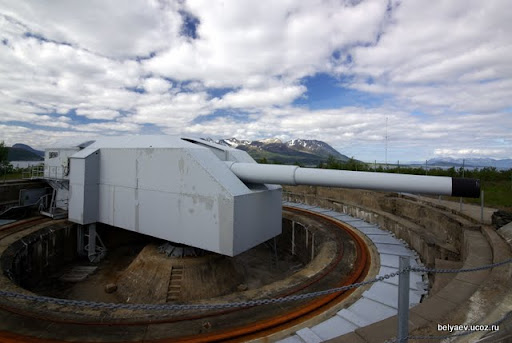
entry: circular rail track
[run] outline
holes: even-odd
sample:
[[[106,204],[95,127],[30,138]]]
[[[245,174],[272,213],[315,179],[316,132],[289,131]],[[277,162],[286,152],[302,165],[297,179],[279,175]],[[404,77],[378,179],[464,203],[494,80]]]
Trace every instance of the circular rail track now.
[[[6,298],[0,300],[0,342],[66,342],[70,341],[119,342],[141,341],[148,342],[193,342],[242,341],[266,336],[293,326],[303,321],[314,317],[349,297],[352,292],[348,291],[290,303],[218,310],[199,311],[182,313],[166,313],[159,311],[149,313],[142,311],[120,311],[114,315],[105,310],[91,311],[86,308],[70,308],[49,304],[38,306],[31,302],[14,300]],[[305,218],[328,230],[334,235],[337,248],[332,260],[321,271],[304,281],[273,293],[271,298],[277,298],[289,295],[307,293],[347,285],[364,279],[370,267],[370,258],[369,251],[364,240],[347,226],[327,216],[305,210],[284,206],[284,213],[295,218]],[[39,217],[11,224],[4,229],[0,228],[0,245],[5,238],[12,234],[31,229],[35,225],[50,225],[54,222]],[[216,304],[241,300],[238,298],[222,297],[214,300]]]

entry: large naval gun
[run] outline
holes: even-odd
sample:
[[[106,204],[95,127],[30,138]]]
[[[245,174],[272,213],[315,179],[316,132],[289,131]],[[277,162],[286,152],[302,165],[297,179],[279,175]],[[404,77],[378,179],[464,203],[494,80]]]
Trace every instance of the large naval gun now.
[[[196,138],[173,136],[126,136],[102,138],[75,146],[59,147],[46,150],[44,176],[54,189],[53,207],[48,213],[67,211],[69,220],[83,227],[89,227],[89,237],[94,236],[96,223],[102,223],[178,243],[230,256],[234,256],[274,237],[281,233],[281,184],[326,186],[427,194],[478,197],[480,193],[478,180],[441,177],[314,169],[283,165],[259,165],[246,152]]]

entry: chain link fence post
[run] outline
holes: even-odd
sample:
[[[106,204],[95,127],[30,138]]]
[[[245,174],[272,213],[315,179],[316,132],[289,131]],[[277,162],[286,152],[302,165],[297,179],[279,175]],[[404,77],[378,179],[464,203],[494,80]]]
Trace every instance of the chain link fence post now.
[[[408,338],[409,304],[410,270],[410,256],[399,256],[399,271],[405,271],[399,274],[398,295],[398,330],[397,337],[399,343],[408,343]]]
[[[481,222],[483,225],[484,221],[484,190],[481,190]]]

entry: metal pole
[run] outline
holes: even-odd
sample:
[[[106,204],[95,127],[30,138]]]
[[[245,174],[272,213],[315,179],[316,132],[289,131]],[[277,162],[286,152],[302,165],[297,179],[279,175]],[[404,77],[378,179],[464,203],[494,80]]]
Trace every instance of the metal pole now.
[[[295,255],[295,221],[292,221],[292,255]]]
[[[83,226],[79,224],[77,224],[77,252],[79,256],[83,256],[86,254],[84,249],[85,243],[84,244],[85,236],[85,230]],[[48,206],[47,201],[47,197],[46,199],[45,210],[46,210]]]
[[[484,221],[484,192],[485,191],[481,190],[481,223],[485,222]]]
[[[400,274],[399,273],[398,295],[398,332],[397,337],[399,343],[407,343],[409,334],[408,330],[409,310],[409,296],[410,278],[410,274],[408,269],[410,265],[410,256],[399,256],[399,270],[403,270],[407,269],[407,271]]]
[[[305,240],[306,248],[307,250],[309,246],[308,242],[309,244],[308,240],[309,242],[309,237],[308,232],[309,234],[308,228],[304,226],[305,230]]]
[[[465,171],[465,159],[463,159],[462,168],[462,178],[464,178],[465,174],[464,169]],[[460,212],[462,212],[462,197],[460,197]]]
[[[94,262],[96,258],[96,225],[97,224],[93,223],[88,225],[88,257],[90,262]]]
[[[312,243],[311,258],[311,262],[314,258],[315,249],[314,246],[315,242],[314,241],[315,234],[316,233],[312,232]]]
[[[273,242],[274,243],[273,248],[274,252],[275,266],[277,266],[278,262],[277,245],[277,241],[276,237],[274,237]]]

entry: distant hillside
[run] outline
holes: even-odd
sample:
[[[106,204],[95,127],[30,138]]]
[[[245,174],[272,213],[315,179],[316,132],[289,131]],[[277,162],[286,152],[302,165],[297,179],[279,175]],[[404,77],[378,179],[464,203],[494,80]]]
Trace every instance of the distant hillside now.
[[[504,159],[498,160],[490,158],[467,158],[463,159],[461,158],[441,157],[437,158],[431,159],[427,161],[428,165],[432,166],[449,167],[454,167],[459,168],[464,164],[465,167],[471,168],[494,167],[497,169],[512,169],[512,159]]]
[[[223,145],[246,151],[252,157],[257,160],[265,159],[270,162],[277,162],[287,164],[299,163],[307,166],[316,165],[322,162],[326,162],[328,157],[333,156],[336,160],[349,161],[348,157],[340,153],[323,141],[296,139],[284,142],[276,138],[262,140],[260,141],[239,140],[234,137],[229,139],[223,139],[213,142]],[[205,140],[213,141],[210,138]]]
[[[45,159],[42,157],[30,151],[24,149],[18,148],[8,147],[8,161],[41,161]]]
[[[20,143],[17,143],[13,145],[12,148],[17,148],[26,150],[31,152],[43,158],[44,158],[44,151],[42,151],[34,149],[28,145]]]

